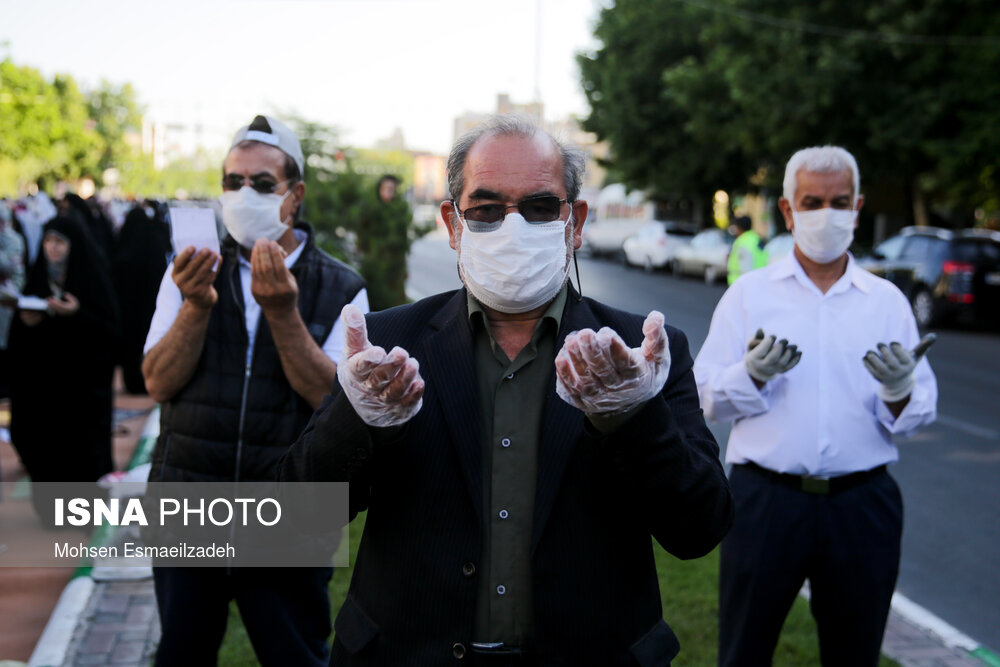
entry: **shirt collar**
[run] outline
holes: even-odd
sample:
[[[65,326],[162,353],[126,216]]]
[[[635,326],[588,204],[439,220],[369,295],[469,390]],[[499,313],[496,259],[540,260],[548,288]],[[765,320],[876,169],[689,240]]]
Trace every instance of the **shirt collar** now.
[[[539,320],[539,325],[546,320],[552,320],[558,329],[567,300],[568,292],[568,288],[565,284],[560,291],[550,304]],[[466,290],[469,319],[470,324],[474,324],[477,320],[485,324],[487,322],[486,313],[483,307],[468,290]],[[539,326],[536,325],[536,332]],[[485,328],[489,331],[489,327]],[[492,339],[492,333],[490,335]]]
[[[830,289],[827,294],[838,293],[846,290],[852,286],[865,294],[870,292],[875,277],[866,270],[858,266],[852,254],[847,252],[848,262],[845,273]],[[804,285],[815,288],[814,283],[809,279],[793,251],[775,263],[770,278],[775,281],[782,280],[793,277]]]

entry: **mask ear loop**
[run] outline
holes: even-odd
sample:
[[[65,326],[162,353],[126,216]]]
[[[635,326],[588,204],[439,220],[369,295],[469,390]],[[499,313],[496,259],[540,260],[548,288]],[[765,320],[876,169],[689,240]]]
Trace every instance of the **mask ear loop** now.
[[[573,267],[576,271],[576,302],[579,303],[583,300],[583,287],[580,283],[580,265],[576,260],[576,248],[573,248]],[[573,223],[573,204],[570,203],[569,218],[566,222],[572,225]],[[571,280],[569,284],[573,284]]]
[[[580,277],[578,264],[577,259],[576,250],[574,247],[573,254],[573,258],[576,275],[577,287],[578,294],[577,298],[577,302],[581,302],[583,297],[582,292],[582,287],[580,281]]]
[[[577,288],[578,295],[577,296],[577,302],[581,302],[583,297],[582,292],[582,286],[580,280],[579,268],[577,258],[576,249],[574,246],[573,251],[573,259],[576,276]],[[572,225],[573,219],[572,208],[567,222]]]

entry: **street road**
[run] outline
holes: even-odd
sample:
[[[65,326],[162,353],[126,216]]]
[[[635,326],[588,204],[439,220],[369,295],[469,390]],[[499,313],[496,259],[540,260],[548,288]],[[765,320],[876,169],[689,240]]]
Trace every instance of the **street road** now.
[[[939,384],[938,422],[906,438],[899,438],[900,462],[891,469],[904,494],[905,520],[901,569],[897,591],[994,651],[1000,648],[1000,470],[1000,333],[937,329],[938,341],[928,354]],[[714,308],[725,287],[709,286],[698,280],[677,278],[661,273],[648,274],[607,260],[579,259],[583,294],[623,309],[643,314],[658,308],[670,323],[686,333],[694,357],[706,337]],[[437,232],[415,243],[410,255],[408,290],[413,299],[462,286],[456,274],[456,254]],[[710,424],[723,449],[728,435],[728,425]]]

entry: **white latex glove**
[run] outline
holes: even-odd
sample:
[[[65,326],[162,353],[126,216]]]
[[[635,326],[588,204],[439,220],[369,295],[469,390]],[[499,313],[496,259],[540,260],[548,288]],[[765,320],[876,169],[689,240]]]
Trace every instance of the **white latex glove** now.
[[[916,365],[936,339],[936,335],[928,332],[911,352],[897,342],[893,342],[888,345],[881,343],[877,344],[878,352],[870,350],[863,356],[863,363],[874,378],[881,383],[877,391],[879,398],[886,402],[897,402],[908,396],[915,385],[913,374]]]
[[[608,415],[624,413],[650,399],[662,390],[670,369],[670,356],[663,316],[659,311],[651,311],[643,325],[644,340],[639,348],[629,348],[615,331],[606,326],[595,333],[591,328],[569,334],[555,359],[557,393],[563,400],[589,415]]]
[[[796,345],[789,345],[787,339],[776,340],[776,335],[765,336],[762,329],[758,329],[753,339],[749,342],[747,352],[744,358],[744,363],[750,376],[764,384],[779,374],[786,372],[795,366],[801,358],[801,354]]]
[[[363,421],[370,426],[381,427],[395,426],[404,423],[414,416],[421,408],[424,382],[420,375],[418,361],[401,348],[395,347],[387,354],[383,348],[372,346],[367,336],[366,322],[362,310],[348,303],[343,309],[340,316],[345,328],[346,347],[337,369],[338,379],[349,401]]]

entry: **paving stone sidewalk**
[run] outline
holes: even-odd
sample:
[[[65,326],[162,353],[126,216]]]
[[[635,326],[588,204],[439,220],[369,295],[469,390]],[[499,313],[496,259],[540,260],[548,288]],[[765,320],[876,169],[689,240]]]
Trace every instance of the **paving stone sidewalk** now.
[[[95,588],[75,631],[63,667],[102,665],[113,665],[117,667],[145,667],[150,665],[160,636],[160,628],[152,579],[134,581],[119,581],[95,582]]]

